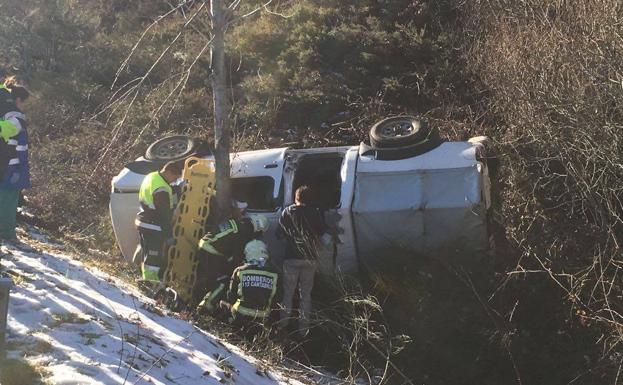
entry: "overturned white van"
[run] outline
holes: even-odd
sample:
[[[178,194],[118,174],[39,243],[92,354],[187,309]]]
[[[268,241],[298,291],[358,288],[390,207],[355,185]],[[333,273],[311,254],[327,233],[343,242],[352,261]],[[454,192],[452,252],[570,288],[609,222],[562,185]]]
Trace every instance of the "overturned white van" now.
[[[377,123],[371,130],[371,145],[302,149],[281,148],[236,153],[231,155],[232,192],[236,199],[247,202],[249,213],[259,213],[268,217],[271,227],[265,236],[273,259],[280,261],[283,257],[284,245],[276,236],[277,222],[283,208],[292,203],[295,189],[304,184],[317,186],[320,193],[318,204],[327,215],[338,219],[340,234],[336,247],[323,253],[321,264],[326,272],[337,269],[348,272],[355,271],[364,264],[375,263],[390,250],[401,250],[419,255],[450,249],[467,253],[484,253],[488,246],[486,210],[490,207],[489,179],[485,151],[486,138],[481,137],[465,142],[441,141],[434,132],[413,117],[393,117]],[[134,218],[139,209],[138,190],[144,175],[159,168],[163,162],[185,156],[195,151],[193,141],[187,137],[177,136],[163,139],[150,146],[145,156],[129,164],[113,179],[110,206],[111,220],[120,249],[126,258],[132,258],[138,239]]]

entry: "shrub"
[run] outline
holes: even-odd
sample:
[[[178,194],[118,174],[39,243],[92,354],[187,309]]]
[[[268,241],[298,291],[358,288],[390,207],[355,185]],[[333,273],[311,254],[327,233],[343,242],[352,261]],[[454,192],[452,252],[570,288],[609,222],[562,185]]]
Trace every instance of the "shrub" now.
[[[501,215],[503,226],[516,258],[506,267],[511,270],[504,286],[532,292],[532,297],[551,298],[546,303],[567,301],[567,306],[552,305],[547,312],[552,327],[586,340],[599,330],[606,334],[599,340],[604,349],[601,353],[583,344],[589,366],[613,367],[620,358],[613,351],[621,343],[622,311],[619,294],[622,288],[618,273],[622,262],[620,248],[622,232],[620,182],[623,175],[621,168],[621,134],[623,111],[620,104],[623,67],[623,43],[620,39],[621,6],[615,1],[558,2],[532,0],[513,2],[499,0],[491,2],[473,2],[465,7],[466,35],[471,37],[467,60],[470,69],[486,88],[491,117],[499,126],[490,132],[499,143],[499,151],[504,157]],[[590,372],[580,376],[585,381],[603,375]],[[524,307],[530,312],[529,299],[523,298]],[[542,283],[539,279],[551,279],[554,285]],[[575,374],[568,374],[566,381],[572,380]]]

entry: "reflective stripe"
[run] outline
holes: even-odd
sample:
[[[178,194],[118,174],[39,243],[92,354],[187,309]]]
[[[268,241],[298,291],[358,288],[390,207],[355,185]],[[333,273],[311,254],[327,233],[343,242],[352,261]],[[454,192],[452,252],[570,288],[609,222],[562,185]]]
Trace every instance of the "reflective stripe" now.
[[[7,142],[8,146],[9,145],[17,146],[18,145],[18,141],[15,139],[9,139]]]
[[[4,119],[8,120],[9,119],[14,118],[18,118],[24,120],[25,120],[25,116],[23,113],[16,111],[12,111],[10,112],[9,112],[4,115]]]
[[[232,307],[232,313],[239,313],[243,315],[255,318],[264,318],[268,317],[269,313],[268,310],[260,310],[248,308],[245,307],[240,305],[240,300],[237,300],[235,304]]]
[[[221,231],[215,235],[206,239],[209,242],[214,242],[230,234],[239,232],[238,231],[238,227],[235,220],[231,219],[227,221],[230,226],[230,227],[226,229]]]
[[[9,160],[8,165],[15,165],[20,164],[20,160],[18,158],[14,158]]]
[[[16,151],[27,151],[28,149],[28,145],[17,145],[16,147]]]
[[[167,188],[163,187],[160,187],[156,189],[152,192],[152,195],[157,193],[160,192],[167,192],[168,194],[169,190]]]
[[[224,290],[225,286],[224,284],[219,284],[219,286],[210,293],[208,298],[207,299],[207,308],[210,312],[214,310],[214,306],[213,302],[223,290]]]
[[[141,220],[135,219],[135,224],[138,228],[139,227],[156,231],[162,231],[162,230],[161,226],[144,222],[139,221]]]
[[[198,244],[199,248],[209,253],[221,256],[225,256],[223,254],[214,248],[214,247],[209,240],[201,239]]]

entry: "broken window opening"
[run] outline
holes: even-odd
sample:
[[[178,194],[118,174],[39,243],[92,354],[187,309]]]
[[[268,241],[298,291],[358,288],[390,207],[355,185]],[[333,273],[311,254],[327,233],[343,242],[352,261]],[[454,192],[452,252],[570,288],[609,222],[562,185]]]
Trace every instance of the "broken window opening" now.
[[[293,181],[293,195],[297,188],[303,185],[307,185],[311,187],[314,192],[316,204],[322,211],[334,208],[339,207],[341,196],[341,186],[342,184],[340,174],[343,160],[343,156],[336,154],[317,154],[312,155],[304,155],[298,162]],[[292,198],[294,202],[294,195]]]
[[[257,211],[274,211],[279,207],[280,202],[273,198],[274,184],[273,178],[268,176],[262,176],[258,177],[251,177],[231,178],[231,185],[233,198],[239,201],[245,201],[248,205],[248,210]]]

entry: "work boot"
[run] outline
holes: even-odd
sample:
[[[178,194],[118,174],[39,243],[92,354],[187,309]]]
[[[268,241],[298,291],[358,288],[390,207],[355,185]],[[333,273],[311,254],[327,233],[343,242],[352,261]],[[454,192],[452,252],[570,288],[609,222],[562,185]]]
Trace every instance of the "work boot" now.
[[[202,315],[207,315],[211,313],[215,310],[214,308],[208,301],[210,295],[209,291],[203,298],[197,306],[195,310],[197,314]]]
[[[172,311],[177,312],[181,311],[185,306],[184,301],[180,298],[175,290],[169,287],[161,289],[155,294],[154,299],[159,302]]]

